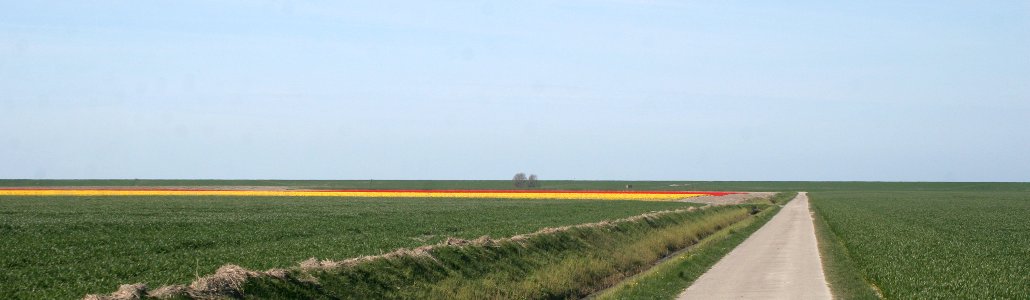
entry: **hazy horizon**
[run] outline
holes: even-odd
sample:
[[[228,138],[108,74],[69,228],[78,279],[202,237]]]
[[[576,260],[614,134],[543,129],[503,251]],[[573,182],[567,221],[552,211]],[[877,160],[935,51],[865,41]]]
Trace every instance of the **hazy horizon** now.
[[[39,179],[17,178],[0,178],[0,181],[105,181],[109,180],[130,181],[136,180],[149,181],[367,181],[371,180],[378,181],[505,181],[511,181],[511,178],[467,179],[402,179],[380,178],[350,179],[286,179],[264,178],[61,178]],[[627,179],[618,179],[614,180],[602,179],[539,178],[542,182],[553,181],[573,181],[624,182],[642,182],[646,181],[663,182],[807,182],[840,183],[942,183],[946,184],[957,183],[971,183],[975,184],[988,183],[1030,183],[1030,181],[906,181],[846,180],[707,180],[685,179],[680,180],[670,179],[643,180]]]
[[[438,3],[395,1],[369,3],[220,1],[145,2],[7,2],[0,7],[0,179],[268,178],[309,180],[432,179],[503,180],[520,171],[551,180],[1002,182],[1030,182],[1030,138],[1030,6],[1027,1],[867,1],[856,3],[793,1],[782,3],[570,0],[503,3],[480,1]]]

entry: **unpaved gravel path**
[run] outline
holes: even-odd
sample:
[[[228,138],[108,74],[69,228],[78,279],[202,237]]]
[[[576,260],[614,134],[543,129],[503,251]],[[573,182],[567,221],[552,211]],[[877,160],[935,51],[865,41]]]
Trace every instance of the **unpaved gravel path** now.
[[[831,299],[831,294],[823,272],[814,230],[814,225],[809,208],[807,193],[801,192],[767,223],[717,263],[686,290],[679,295],[678,299]]]

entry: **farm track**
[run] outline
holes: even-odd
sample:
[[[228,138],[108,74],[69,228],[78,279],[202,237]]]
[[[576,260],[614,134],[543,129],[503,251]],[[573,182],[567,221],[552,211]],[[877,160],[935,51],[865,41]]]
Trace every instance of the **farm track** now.
[[[678,299],[831,299],[831,294],[822,269],[807,194],[803,192],[790,202],[770,221],[721,260],[680,295]]]

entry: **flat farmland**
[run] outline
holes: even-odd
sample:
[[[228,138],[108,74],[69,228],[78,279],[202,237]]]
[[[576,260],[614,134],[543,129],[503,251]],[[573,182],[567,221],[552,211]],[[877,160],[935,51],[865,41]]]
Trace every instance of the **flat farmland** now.
[[[308,258],[337,259],[384,253],[395,249],[435,243],[447,237],[474,238],[485,235],[500,237],[532,232],[545,227],[571,225],[632,216],[651,211],[685,208],[694,204],[672,202],[557,200],[291,197],[176,197],[172,196],[88,197],[0,196],[0,268],[0,294],[13,298],[78,298],[88,293],[108,292],[123,283],[142,282],[156,285],[188,282],[227,263],[258,269],[292,266]]]
[[[238,196],[196,195],[182,196],[0,196],[0,294],[17,299],[55,298],[72,299],[91,293],[108,294],[123,284],[145,282],[149,288],[194,283],[229,264],[260,272],[274,268],[288,268],[290,278],[320,277],[320,289],[266,276],[247,282],[248,295],[271,298],[326,295],[401,296],[393,291],[406,291],[409,298],[542,298],[582,297],[643,269],[656,260],[683,247],[726,247],[704,241],[709,235],[739,242],[745,238],[732,229],[767,219],[777,211],[766,202],[666,214],[659,221],[641,219],[548,234],[515,243],[502,240],[472,242],[471,246],[445,246],[414,253],[432,253],[432,261],[417,255],[375,261],[337,269],[312,269],[299,263],[315,256],[327,266],[370,254],[386,257],[398,249],[440,244],[450,236],[469,240],[485,235],[500,238],[535,232],[542,228],[590,223],[688,207],[696,204],[665,201],[422,198]],[[525,190],[551,194],[567,191],[809,191],[825,270],[834,295],[842,299],[876,299],[878,293],[887,298],[938,299],[1030,298],[1030,223],[1030,184],[1026,183],[613,181],[546,181],[541,188]],[[87,180],[0,180],[0,186],[48,189],[103,187],[133,190],[151,187],[171,190],[290,191],[345,189],[384,193],[391,189],[438,190],[462,188],[479,193],[511,187],[508,181],[443,181]],[[697,277],[680,273],[660,278],[680,280],[667,294],[674,295]],[[690,263],[683,268],[702,274],[707,264]],[[714,263],[721,254],[705,259]]]
[[[595,181],[573,180],[547,180],[541,182],[540,190],[626,190],[626,185],[631,185],[633,190],[670,191],[803,191],[815,192],[823,191],[1030,191],[1030,183],[953,182],[816,182],[794,181]],[[229,187],[272,187],[286,189],[427,189],[431,190],[450,189],[512,189],[511,180],[127,180],[123,179],[111,180],[16,180],[0,180],[0,187],[51,187],[55,186],[80,187],[108,186],[115,187],[200,187],[222,186]]]
[[[829,228],[837,242],[843,246],[843,255],[849,256],[852,266],[846,271],[863,281],[850,285],[856,287],[844,293],[847,298],[876,298],[875,291],[863,291],[862,285],[873,286],[887,299],[1030,299],[1030,216],[1030,193],[1003,191],[927,191],[859,192],[813,192],[811,205]]]

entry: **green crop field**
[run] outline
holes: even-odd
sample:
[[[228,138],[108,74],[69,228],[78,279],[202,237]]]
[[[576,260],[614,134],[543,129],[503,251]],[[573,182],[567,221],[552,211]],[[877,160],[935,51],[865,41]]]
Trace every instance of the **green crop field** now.
[[[687,207],[686,203],[626,201],[571,201],[472,199],[373,199],[254,197],[156,197],[0,197],[0,294],[8,298],[78,298],[88,293],[108,293],[124,283],[145,282],[152,285],[187,283],[199,275],[209,274],[223,264],[232,263],[257,270],[292,266],[310,257],[338,259],[387,252],[395,249],[434,243],[448,236],[470,238],[486,235],[500,237],[531,232],[544,227],[585,223],[637,215],[645,212]]]
[[[256,270],[293,266],[308,258],[341,259],[436,243],[447,237],[474,238],[484,235],[505,237],[553,226],[570,225],[631,216],[651,211],[681,208],[691,204],[661,202],[469,199],[366,199],[287,197],[0,197],[0,293],[8,298],[78,298],[87,293],[109,293],[123,283],[145,282],[152,286],[187,283],[228,263]],[[810,191],[811,203],[819,218],[820,243],[840,244],[823,260],[846,256],[848,264],[827,263],[827,273],[832,285],[839,278],[854,278],[850,284],[834,286],[839,295],[876,298],[872,291],[861,292],[872,284],[889,298],[1030,298],[1030,222],[1024,221],[1030,212],[1030,183],[790,182],[612,181],[544,181],[541,189],[594,190],[620,190],[631,184],[637,190]],[[241,180],[0,180],[0,187],[35,186],[280,186],[302,189],[510,189],[510,181],[397,181],[375,180],[320,181]]]
[[[854,266],[852,272],[877,288],[889,299],[1030,299],[1030,222],[1027,217],[1030,213],[1030,193],[1000,191],[896,192],[823,192],[811,194],[811,205],[822,218],[838,241],[842,243]]]

